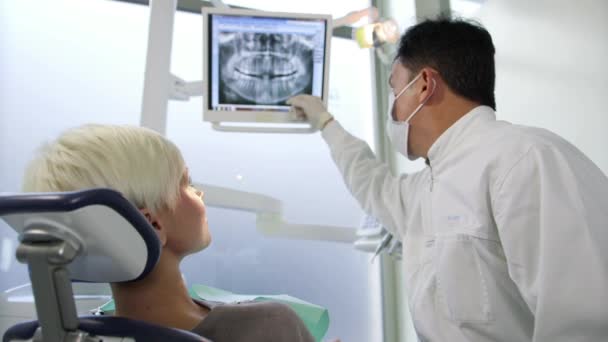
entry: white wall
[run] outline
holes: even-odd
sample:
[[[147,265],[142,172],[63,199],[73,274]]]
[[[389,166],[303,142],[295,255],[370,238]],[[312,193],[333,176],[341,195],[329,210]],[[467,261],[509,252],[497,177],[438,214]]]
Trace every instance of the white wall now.
[[[608,175],[608,0],[488,0],[479,12],[479,19],[492,35],[496,48],[497,83],[496,90],[498,118],[522,124],[546,128],[562,136],[574,144],[596,163]]]

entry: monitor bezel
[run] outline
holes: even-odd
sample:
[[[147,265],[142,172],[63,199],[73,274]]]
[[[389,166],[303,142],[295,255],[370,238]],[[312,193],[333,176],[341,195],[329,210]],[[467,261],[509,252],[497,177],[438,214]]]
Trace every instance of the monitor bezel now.
[[[287,12],[275,12],[252,10],[248,10],[229,8],[216,8],[202,7],[203,27],[203,104],[203,121],[212,122],[235,122],[258,123],[302,123],[301,119],[293,112],[261,111],[245,111],[241,110],[231,111],[221,111],[213,110],[208,106],[211,102],[211,97],[209,83],[211,75],[209,71],[210,56],[209,47],[210,42],[209,37],[209,21],[211,15],[224,15],[247,16],[303,19],[324,20],[326,24],[325,41],[325,50],[323,74],[323,87],[321,99],[325,106],[327,106],[329,87],[329,67],[331,47],[332,19],[331,15],[297,13]]]

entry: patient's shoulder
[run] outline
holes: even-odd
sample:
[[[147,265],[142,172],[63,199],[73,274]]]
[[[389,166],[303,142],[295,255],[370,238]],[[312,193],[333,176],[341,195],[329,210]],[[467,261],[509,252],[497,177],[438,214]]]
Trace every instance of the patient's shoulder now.
[[[274,301],[245,301],[233,303],[225,303],[212,301],[194,300],[200,305],[207,307],[215,314],[230,315],[242,315],[240,314],[257,316],[261,313],[272,316],[282,316],[289,317],[293,316],[298,317],[294,310],[289,305]]]
[[[314,341],[312,336],[298,315],[287,305],[275,302],[248,302],[208,305],[212,308],[208,315],[193,331],[198,334],[217,342],[224,341],[300,341],[304,342]]]
[[[282,303],[269,301],[260,302],[254,301],[245,301],[243,302],[219,305],[215,307],[215,309],[232,313],[250,313],[248,312],[259,314],[264,313],[270,316],[268,317],[277,316],[288,316],[297,316],[293,309],[287,305]]]

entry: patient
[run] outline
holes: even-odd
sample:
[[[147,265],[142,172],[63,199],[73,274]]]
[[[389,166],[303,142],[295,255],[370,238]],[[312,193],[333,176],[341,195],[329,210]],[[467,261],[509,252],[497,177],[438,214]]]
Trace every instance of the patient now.
[[[27,168],[24,181],[24,190],[28,192],[45,192],[70,191],[98,187],[110,188],[120,192],[141,211],[155,231],[162,246],[159,262],[151,273],[143,279],[126,283],[111,283],[116,306],[115,315],[165,326],[188,330],[217,342],[226,341],[315,341],[304,324],[291,308],[282,304],[267,302],[262,303],[248,302],[236,304],[222,304],[200,301],[191,299],[179,268],[182,258],[205,249],[210,244],[211,238],[208,228],[203,192],[191,185],[188,170],[180,152],[176,146],[158,133],[141,127],[100,125],[89,125],[67,131],[55,141],[43,147]]]

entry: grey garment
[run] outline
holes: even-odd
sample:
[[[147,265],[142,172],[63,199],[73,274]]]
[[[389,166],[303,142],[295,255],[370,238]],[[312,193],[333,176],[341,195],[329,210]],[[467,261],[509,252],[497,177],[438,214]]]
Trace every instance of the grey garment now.
[[[230,304],[195,300],[198,304],[211,309],[206,318],[191,331],[215,342],[222,342],[226,341],[235,342],[272,342],[276,341],[303,342],[315,342],[314,338],[295,311],[285,304],[273,302],[245,302]]]

